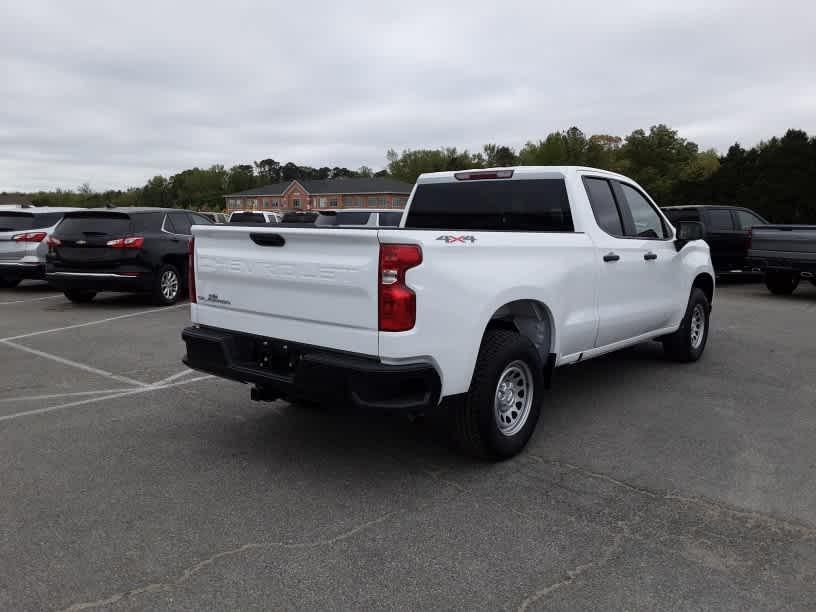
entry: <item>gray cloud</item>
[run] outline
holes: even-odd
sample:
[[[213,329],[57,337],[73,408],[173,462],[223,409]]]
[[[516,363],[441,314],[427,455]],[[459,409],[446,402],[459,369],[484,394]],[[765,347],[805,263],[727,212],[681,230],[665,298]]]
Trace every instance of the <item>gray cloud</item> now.
[[[384,166],[386,150],[447,145],[475,149],[490,141],[516,146],[575,124],[590,133],[624,134],[663,121],[706,148],[725,149],[736,140],[749,145],[793,127],[816,131],[816,67],[812,34],[816,29],[816,7],[808,0],[775,2],[584,2],[571,4],[541,0],[522,2],[415,2],[402,6],[364,0],[285,3],[148,2],[132,3],[26,1],[6,10],[0,26],[0,48],[6,75],[0,86],[0,190],[74,187],[86,181],[96,188],[142,185],[151,175],[218,163],[230,165],[267,157],[313,165]]]

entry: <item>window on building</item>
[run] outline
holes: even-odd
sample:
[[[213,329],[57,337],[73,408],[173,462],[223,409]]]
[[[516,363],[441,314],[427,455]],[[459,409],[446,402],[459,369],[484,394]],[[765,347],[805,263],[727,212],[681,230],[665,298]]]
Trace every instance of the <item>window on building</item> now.
[[[362,197],[357,197],[356,200],[356,206],[359,207],[363,207],[363,203],[364,201]]]
[[[319,207],[322,208],[326,208],[328,204],[328,202],[326,198],[320,198],[319,203]]]
[[[385,208],[387,205],[387,198],[384,196],[380,196],[379,201],[379,205],[381,208]]]
[[[268,199],[264,199],[263,202],[263,207],[265,208],[269,208],[269,201]]]
[[[353,198],[349,196],[344,196],[343,199],[343,206],[346,207],[352,207],[353,205]]]
[[[280,203],[278,199],[273,199],[271,205],[274,208],[278,208]]]
[[[392,197],[392,203],[394,207],[398,207],[403,205],[402,199],[398,197],[394,197],[393,199]]]
[[[294,199],[293,198],[292,204],[293,208],[300,208],[301,204],[301,200],[298,198]]]
[[[338,204],[338,202],[337,198],[333,198],[329,200],[329,206],[333,208],[337,208]]]
[[[371,207],[376,207],[377,205],[377,198],[375,197],[369,197],[368,200],[368,206]]]

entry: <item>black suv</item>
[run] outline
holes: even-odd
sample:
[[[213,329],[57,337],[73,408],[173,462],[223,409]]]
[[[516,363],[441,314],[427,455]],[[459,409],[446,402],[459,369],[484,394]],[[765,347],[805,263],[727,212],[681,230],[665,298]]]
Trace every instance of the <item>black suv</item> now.
[[[51,285],[63,291],[72,302],[90,302],[99,291],[150,293],[155,304],[170,305],[177,301],[185,284],[188,252],[192,225],[211,225],[211,221],[200,214],[174,209],[140,208],[115,208],[103,210],[96,209],[67,213],[48,240],[49,250],[46,259],[46,278]]]
[[[717,273],[750,271],[750,267],[746,263],[749,245],[750,227],[769,223],[752,210],[742,207],[719,205],[691,205],[689,206],[673,206],[661,208],[669,219],[674,224],[680,221],[691,221],[700,222],[704,229],[704,239],[709,245],[713,265]]]

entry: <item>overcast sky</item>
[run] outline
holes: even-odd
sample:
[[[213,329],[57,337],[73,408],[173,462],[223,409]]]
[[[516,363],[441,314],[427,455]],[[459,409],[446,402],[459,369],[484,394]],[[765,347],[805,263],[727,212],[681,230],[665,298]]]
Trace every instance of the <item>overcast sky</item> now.
[[[232,165],[269,157],[314,166],[384,167],[386,149],[454,146],[478,149],[487,141],[519,146],[575,124],[588,133],[624,134],[664,122],[703,147],[723,151],[736,140],[749,146],[794,127],[816,133],[816,1],[671,0],[551,2],[544,0],[485,2],[351,0],[316,2],[163,1],[115,2],[5,0],[0,21],[0,63],[6,72],[0,83],[0,191],[73,188],[87,181],[95,189],[141,185],[154,174],[170,174],[192,166]]]

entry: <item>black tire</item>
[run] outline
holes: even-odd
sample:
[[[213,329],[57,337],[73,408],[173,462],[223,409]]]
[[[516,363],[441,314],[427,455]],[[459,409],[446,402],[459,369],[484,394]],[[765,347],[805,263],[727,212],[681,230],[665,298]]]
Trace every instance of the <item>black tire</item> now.
[[[530,340],[514,332],[506,330],[488,330],[483,338],[470,388],[464,399],[458,401],[450,407],[452,434],[459,447],[466,453],[485,459],[498,460],[511,457],[519,453],[528,442],[539,418],[541,395],[544,385],[543,364],[538,352]],[[507,367],[519,363],[525,363],[527,370],[519,380],[529,375],[529,384],[525,386],[519,383],[511,392],[507,412],[501,414],[496,405],[500,382],[512,379],[512,370]],[[498,420],[511,417],[513,406],[519,406],[513,393],[524,392],[526,388],[530,397],[529,406],[522,403],[516,426],[521,426],[517,431],[508,429],[504,434]],[[502,376],[509,371],[511,379]],[[521,420],[526,409],[526,419]]]
[[[21,282],[20,278],[0,276],[0,288],[13,288],[17,286]]]
[[[816,286],[816,279],[811,279],[810,282],[812,285]]]
[[[181,276],[178,268],[170,264],[164,264],[157,270],[152,293],[152,299],[154,304],[162,306],[168,306],[176,303],[181,295],[183,285]],[[174,275],[175,281],[175,292],[170,291],[169,287],[165,287],[164,283],[167,282],[172,285],[172,277],[166,275]]]
[[[705,293],[699,288],[692,289],[685,315],[678,330],[662,340],[665,353],[671,359],[680,362],[694,362],[700,358],[705,348],[709,331],[710,305]],[[702,330],[699,329],[696,323],[702,315]]]
[[[65,296],[73,303],[88,303],[93,300],[97,292],[89,290],[73,289],[66,289],[64,292]]]
[[[798,273],[785,271],[770,270],[765,273],[765,282],[766,286],[771,293],[778,295],[791,295],[798,285],[800,278]]]

